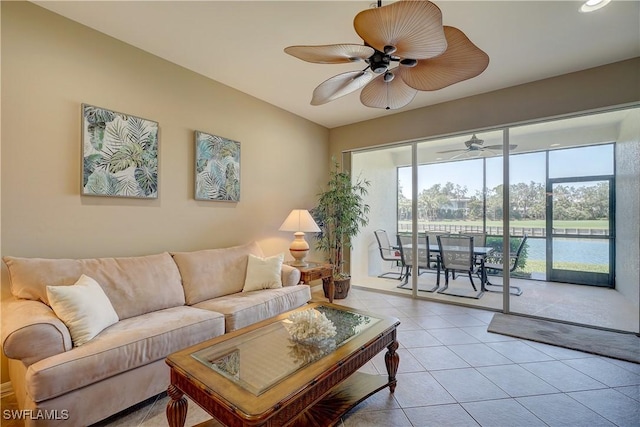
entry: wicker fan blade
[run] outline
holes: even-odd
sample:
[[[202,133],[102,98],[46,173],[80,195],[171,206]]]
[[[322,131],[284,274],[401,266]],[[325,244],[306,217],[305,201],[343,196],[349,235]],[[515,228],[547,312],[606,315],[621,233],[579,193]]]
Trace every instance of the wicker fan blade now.
[[[442,26],[442,14],[439,8],[431,2],[424,0],[417,1],[400,1],[381,7],[365,10],[357,14],[354,20],[354,26],[356,31],[367,44],[382,52],[385,52],[385,46],[391,46],[397,49],[392,55],[404,58],[419,59],[431,58],[441,54],[447,49],[447,43]]]
[[[369,72],[363,71],[353,71],[337,75],[325,81],[315,88],[311,102],[311,105],[321,105],[334,100],[350,93],[365,86],[374,76]]]
[[[456,28],[445,26],[444,30],[448,44],[447,50],[440,56],[430,59],[419,60],[415,67],[401,67],[400,76],[409,86],[422,91],[431,91],[441,89],[450,85],[475,77],[483,72],[489,64],[489,58],[487,54],[472,43],[463,32]]]
[[[395,78],[389,82],[385,82],[385,74],[381,74],[364,87],[360,96],[361,101],[365,106],[377,108],[390,109],[398,109],[410,103],[414,98],[418,91],[406,85],[400,78]],[[390,71],[394,73],[398,69],[397,67]]]
[[[368,46],[352,44],[334,44],[332,45],[306,46],[290,46],[284,49],[285,52],[295,57],[305,61],[315,63],[329,64],[348,63],[367,59],[374,54],[374,49]]]
[[[503,145],[490,145],[492,146],[483,147],[490,150],[502,150]],[[516,144],[510,144],[509,146],[509,150],[513,150],[518,147],[517,146]]]

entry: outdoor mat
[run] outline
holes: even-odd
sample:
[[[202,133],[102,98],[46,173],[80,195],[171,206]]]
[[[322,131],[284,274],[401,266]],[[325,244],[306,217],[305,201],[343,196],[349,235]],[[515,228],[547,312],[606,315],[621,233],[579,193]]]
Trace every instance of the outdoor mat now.
[[[565,324],[551,321],[535,319],[514,315],[508,315],[501,313],[495,313],[487,329],[490,332],[529,340],[577,350],[585,352],[632,362],[640,363],[640,337],[631,333],[625,333],[606,331],[585,327]]]

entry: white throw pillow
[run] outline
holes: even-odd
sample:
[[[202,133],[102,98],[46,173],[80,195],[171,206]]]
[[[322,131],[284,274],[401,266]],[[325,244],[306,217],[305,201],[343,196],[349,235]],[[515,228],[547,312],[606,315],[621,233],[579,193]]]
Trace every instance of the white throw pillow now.
[[[247,272],[243,292],[253,291],[263,289],[270,289],[282,287],[281,272],[284,258],[284,254],[280,254],[275,256],[263,258],[250,254],[248,255]]]
[[[93,279],[83,274],[73,286],[47,286],[46,289],[49,302],[57,317],[61,319],[69,329],[74,346],[79,346],[89,341],[107,327],[119,321],[119,318],[110,301],[99,284]]]

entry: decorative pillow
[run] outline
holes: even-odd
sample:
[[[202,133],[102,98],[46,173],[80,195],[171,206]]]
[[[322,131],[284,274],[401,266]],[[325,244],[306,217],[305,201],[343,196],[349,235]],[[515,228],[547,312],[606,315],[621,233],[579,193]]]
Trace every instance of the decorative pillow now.
[[[247,270],[244,286],[242,291],[246,292],[264,289],[282,288],[281,273],[284,257],[284,253],[275,256],[263,258],[250,254],[248,255]]]
[[[79,346],[89,341],[107,327],[119,321],[118,316],[108,298],[99,284],[92,278],[83,274],[73,286],[47,286],[46,291],[49,302],[57,317],[61,319],[69,329],[74,346]]]

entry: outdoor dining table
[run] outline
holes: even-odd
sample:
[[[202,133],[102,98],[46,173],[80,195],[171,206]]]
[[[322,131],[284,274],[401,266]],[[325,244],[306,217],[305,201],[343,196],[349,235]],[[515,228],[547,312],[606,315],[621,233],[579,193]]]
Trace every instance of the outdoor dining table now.
[[[478,246],[474,246],[473,253],[476,259],[479,260],[480,268],[481,290],[486,291],[485,285],[487,282],[487,275],[485,267],[485,258],[495,251],[494,247]],[[429,252],[440,253],[440,247],[436,244],[429,244]],[[422,243],[418,243],[418,249],[425,249],[426,245]],[[412,245],[406,245],[406,249],[410,250],[412,249]],[[468,249],[465,247],[460,247],[461,252]],[[456,250],[455,247],[451,247],[451,250]]]

